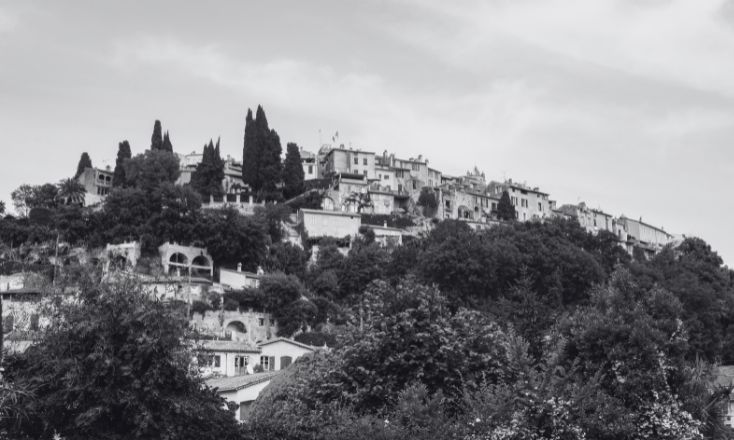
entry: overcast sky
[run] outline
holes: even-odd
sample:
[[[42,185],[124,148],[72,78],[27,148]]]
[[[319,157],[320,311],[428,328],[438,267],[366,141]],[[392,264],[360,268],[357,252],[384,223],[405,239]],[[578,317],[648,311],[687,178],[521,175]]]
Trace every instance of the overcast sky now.
[[[337,130],[344,144],[379,152],[386,149],[400,156],[428,156],[430,165],[455,176],[477,165],[491,179],[513,178],[542,188],[561,204],[583,201],[617,215],[625,214],[673,232],[699,236],[711,243],[731,266],[734,261],[734,234],[729,230],[734,209],[731,180],[734,167],[734,0],[496,0],[451,2],[443,0],[275,1],[187,2],[177,1],[0,1],[0,131],[4,154],[0,171],[0,195],[11,207],[9,193],[22,183],[55,182],[74,173],[81,152],[88,151],[95,165],[113,164],[119,140],[129,139],[135,154],[149,147],[154,119],[160,119],[178,153],[199,150],[207,140],[221,136],[223,152],[241,159],[245,113],[261,103],[282,140],[315,150]]]

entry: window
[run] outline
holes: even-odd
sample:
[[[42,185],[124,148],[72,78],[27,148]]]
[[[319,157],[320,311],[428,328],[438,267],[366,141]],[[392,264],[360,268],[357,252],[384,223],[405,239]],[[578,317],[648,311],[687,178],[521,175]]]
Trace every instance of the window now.
[[[414,181],[412,183],[413,190],[416,190],[417,188],[417,183],[418,182]]]
[[[275,320],[272,318],[271,317],[269,321],[271,326],[274,326],[275,324]]]
[[[367,173],[367,170],[365,170],[367,169],[363,170],[363,175],[365,175],[366,177]]]
[[[412,171],[419,171],[420,169],[420,165],[416,163],[412,163],[411,166]]]
[[[354,165],[358,165],[359,161],[358,162],[358,157],[354,157]]]
[[[264,318],[259,318],[258,321],[259,326],[261,326],[261,328],[264,324]]]
[[[363,165],[368,165],[368,160],[369,159],[365,158],[363,160]]]
[[[388,175],[384,175],[383,178],[383,180],[388,180],[389,178],[389,176]]]
[[[540,202],[538,202],[538,210],[542,212],[543,210],[542,203]]]
[[[261,356],[260,359],[260,363],[263,368],[264,371],[274,371],[275,369],[275,357],[273,356]]]
[[[219,355],[214,355],[213,358],[213,365],[215,368],[219,368],[221,365],[221,356]]]
[[[39,329],[39,314],[33,313],[35,314],[31,314],[30,319],[30,331],[34,331]]]
[[[308,168],[308,174],[313,174],[313,165],[309,165]]]

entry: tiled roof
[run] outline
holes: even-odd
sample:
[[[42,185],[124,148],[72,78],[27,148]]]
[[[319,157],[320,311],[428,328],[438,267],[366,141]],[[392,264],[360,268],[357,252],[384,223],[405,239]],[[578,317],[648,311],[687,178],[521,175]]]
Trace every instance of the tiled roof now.
[[[200,343],[202,349],[215,352],[244,352],[259,353],[260,349],[252,346],[244,342],[227,340],[204,340]]]
[[[216,389],[220,392],[228,392],[240,390],[245,388],[271,380],[275,376],[281,372],[279,371],[269,371],[260,373],[237,376],[212,378],[205,381],[206,385],[212,388]]]

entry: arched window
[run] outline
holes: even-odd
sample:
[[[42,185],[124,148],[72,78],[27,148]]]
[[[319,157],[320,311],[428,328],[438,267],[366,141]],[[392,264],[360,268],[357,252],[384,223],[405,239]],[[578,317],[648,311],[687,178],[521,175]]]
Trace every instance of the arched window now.
[[[179,274],[182,275],[186,275],[188,270],[188,258],[184,254],[180,253],[174,253],[169,259],[169,275],[175,275]]]
[[[192,266],[200,266],[198,267],[192,267],[192,275],[199,276],[210,276],[210,262],[205,256],[201,255],[194,258],[192,262]]]

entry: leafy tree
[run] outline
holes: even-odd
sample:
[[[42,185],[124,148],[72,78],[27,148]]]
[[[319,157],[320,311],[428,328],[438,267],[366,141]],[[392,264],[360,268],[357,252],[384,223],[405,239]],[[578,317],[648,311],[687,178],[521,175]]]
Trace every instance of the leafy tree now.
[[[208,210],[201,214],[196,230],[198,237],[197,241],[207,248],[216,263],[223,267],[236,267],[238,263],[242,263],[244,269],[254,271],[266,256],[267,235],[262,225],[250,217],[241,216],[235,209],[226,209],[224,210]]]
[[[163,143],[162,128],[160,120],[155,120],[153,132],[151,139],[151,145],[150,150],[163,150]]]
[[[28,206],[32,208],[39,208],[54,209],[57,205],[59,188],[55,185],[49,183],[41,185],[35,186],[32,189],[32,196],[27,201]]]
[[[515,221],[517,217],[514,205],[512,204],[508,191],[503,191],[497,206],[497,216],[499,220],[508,221]]]
[[[274,200],[278,198],[277,191],[282,178],[282,170],[281,157],[282,149],[279,137],[275,131],[269,128],[265,113],[261,106],[258,106],[254,120],[250,109],[248,109],[246,120],[243,153],[243,179],[258,196],[259,200]]]
[[[277,242],[269,247],[268,254],[263,265],[264,269],[268,272],[282,272],[288,275],[295,275],[300,278],[304,278],[306,270],[306,264],[309,258],[309,254],[299,247],[291,243]]]
[[[288,206],[281,204],[267,203],[263,206],[255,208],[255,219],[266,228],[272,243],[277,243],[283,239],[285,232],[282,224],[290,219],[291,212]]]
[[[28,202],[32,202],[33,194],[33,186],[26,184],[24,184],[14,190],[11,194],[11,198],[15,209],[18,214],[24,217],[27,217],[29,211],[32,207]]]
[[[1,215],[5,214],[6,206],[4,201],[0,200],[0,215]]]
[[[151,235],[151,231],[147,221],[154,213],[150,206],[150,197],[142,189],[130,187],[130,188],[114,188],[106,198],[102,213],[99,218],[97,243],[100,244],[139,240],[145,235]]]
[[[56,197],[65,205],[84,205],[86,190],[83,185],[74,179],[64,179],[58,185],[58,192]]]
[[[163,138],[161,150],[167,151],[173,153],[173,148],[170,139],[168,131],[166,131]]]
[[[361,296],[368,284],[374,280],[378,280],[383,278],[389,261],[389,255],[387,251],[375,242],[364,246],[354,246],[345,259],[339,272],[341,294],[343,298],[350,296]]]
[[[294,143],[287,143],[287,150],[284,162],[283,178],[284,184],[283,193],[285,198],[289,199],[301,194],[304,192],[304,173],[298,145]]]
[[[90,157],[87,152],[83,152],[78,163],[76,172],[73,178],[76,179],[83,173],[86,168],[92,168],[92,162]]]
[[[80,300],[62,305],[59,316],[37,343],[8,362],[7,375],[10,382],[33,390],[33,396],[21,397],[16,406],[17,411],[27,414],[12,424],[3,421],[13,438],[50,438],[56,434],[69,439],[96,438],[118,439],[129,438],[193,439],[208,438],[234,439],[238,437],[238,426],[232,413],[224,409],[224,401],[214,390],[204,387],[200,378],[188,368],[193,355],[183,341],[187,330],[186,318],[166,304],[150,299],[142,288],[128,281],[114,284],[102,284],[97,288],[83,292]]]
[[[219,197],[223,194],[222,181],[224,178],[224,162],[221,158],[220,154],[219,139],[215,147],[211,139],[209,144],[204,146],[202,160],[197,166],[195,171],[192,175],[190,184],[194,190],[198,192],[204,200],[209,200],[210,197]]]
[[[132,158],[131,148],[128,141],[124,140],[118,144],[118,150],[112,183],[114,187],[121,187],[127,185],[127,180],[125,168],[125,162]]]
[[[140,154],[125,162],[125,170],[126,180],[129,185],[142,189],[147,192],[152,192],[164,182],[175,183],[180,174],[178,158],[169,152],[157,150],[148,150],[144,154]]]

